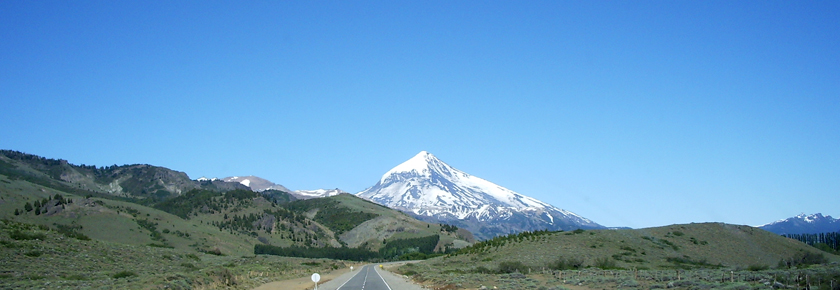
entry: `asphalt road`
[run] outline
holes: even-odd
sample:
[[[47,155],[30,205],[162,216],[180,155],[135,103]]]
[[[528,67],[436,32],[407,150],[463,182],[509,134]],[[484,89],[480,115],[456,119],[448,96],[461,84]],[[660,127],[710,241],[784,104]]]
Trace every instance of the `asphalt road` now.
[[[343,284],[336,289],[338,290],[392,290],[375,268],[375,265],[367,265],[359,269],[357,273]]]

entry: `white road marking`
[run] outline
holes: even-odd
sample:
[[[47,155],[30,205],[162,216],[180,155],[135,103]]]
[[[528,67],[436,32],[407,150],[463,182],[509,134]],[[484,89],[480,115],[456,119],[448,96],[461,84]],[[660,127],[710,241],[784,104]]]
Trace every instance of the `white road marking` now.
[[[375,272],[380,278],[389,290],[392,290],[388,284],[385,280],[381,275],[381,274],[378,273],[378,270],[375,269]]]

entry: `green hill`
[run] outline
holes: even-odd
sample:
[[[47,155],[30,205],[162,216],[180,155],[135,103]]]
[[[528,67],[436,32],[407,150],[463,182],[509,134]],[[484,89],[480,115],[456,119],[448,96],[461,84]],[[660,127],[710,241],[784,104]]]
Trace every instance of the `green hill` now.
[[[540,232],[502,237],[478,243],[446,258],[437,261],[444,264],[467,262],[478,267],[495,268],[500,262],[519,262],[531,268],[550,267],[560,259],[578,261],[581,267],[592,267],[607,266],[611,268],[640,269],[734,268],[746,268],[750,266],[775,267],[783,260],[802,256],[806,253],[823,254],[831,261],[840,261],[838,257],[821,251],[798,241],[780,236],[754,227],[717,223],[699,223],[640,229],[596,230],[565,232]]]
[[[3,149],[0,153],[0,218],[54,227],[70,228],[93,239],[133,245],[150,245],[187,251],[229,255],[253,255],[256,244],[283,247],[295,246],[308,248],[347,247],[378,251],[386,241],[439,235],[436,251],[468,246],[472,241],[470,233],[445,231],[441,226],[418,221],[401,213],[346,194],[327,198],[297,201],[291,194],[274,190],[260,193],[241,188],[238,183],[190,181],[184,174],[161,167],[136,165],[102,167],[73,165],[61,160],[50,159]]]
[[[810,275],[815,283],[840,278],[839,257],[792,239],[786,238],[755,227],[717,223],[699,223],[640,229],[602,230],[578,230],[570,232],[551,232],[547,231],[527,232],[500,237],[480,242],[449,255],[402,266],[400,271],[432,286],[462,285],[473,287],[480,285],[498,286],[502,289],[522,289],[544,287],[551,289],[564,289],[568,285],[588,285],[584,289],[631,288],[637,287],[695,289],[757,289],[781,281],[786,285],[806,285],[806,281],[796,279],[800,276]]]

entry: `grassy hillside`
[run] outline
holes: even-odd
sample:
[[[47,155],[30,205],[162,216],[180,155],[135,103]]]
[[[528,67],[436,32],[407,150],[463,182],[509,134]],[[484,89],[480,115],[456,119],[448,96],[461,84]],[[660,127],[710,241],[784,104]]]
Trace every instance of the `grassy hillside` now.
[[[0,222],[0,257],[0,289],[68,288],[121,289],[249,289],[267,282],[307,276],[315,272],[324,272],[348,266],[341,261],[292,258],[272,256],[220,256],[197,253],[188,253],[180,250],[83,239],[61,233],[55,229],[46,226],[21,223],[4,220]]]
[[[733,289],[751,289],[759,280],[784,275],[786,285],[799,283],[793,279],[813,263],[827,265],[819,270],[808,270],[811,275],[829,282],[832,277],[840,277],[840,258],[799,242],[754,227],[715,223],[677,225],[634,230],[596,230],[565,232],[539,232],[511,235],[477,243],[454,254],[402,267],[400,271],[438,286],[450,284],[479,285],[494,285],[516,289],[557,286],[580,283],[592,285],[590,289],[615,288],[635,288],[640,286],[665,288],[669,282],[679,281],[689,276],[699,280],[684,285],[688,288],[727,288],[722,283],[732,284]],[[567,277],[558,276],[559,271],[565,272]]]
[[[599,267],[599,261],[607,261],[610,268],[641,269],[694,268],[724,267],[731,268],[755,266],[775,267],[780,261],[806,253],[822,253],[817,249],[804,244],[754,227],[716,223],[676,225],[644,229],[598,230],[563,232],[547,232],[521,238],[500,238],[479,243],[445,259],[447,263],[469,262],[477,266],[492,268],[501,262],[514,261],[535,268],[548,266],[561,258],[582,261],[582,266]],[[840,261],[836,255],[826,255],[829,259]]]

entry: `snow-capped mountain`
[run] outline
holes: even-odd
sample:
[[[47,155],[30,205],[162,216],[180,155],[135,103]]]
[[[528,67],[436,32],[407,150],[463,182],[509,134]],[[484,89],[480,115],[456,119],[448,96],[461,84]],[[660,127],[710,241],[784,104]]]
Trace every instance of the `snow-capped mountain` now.
[[[337,189],[328,189],[306,190],[297,190],[290,193],[300,199],[309,199],[327,197],[338,195],[346,192],[342,190],[335,188]]]
[[[468,229],[481,239],[487,239],[498,235],[531,230],[565,230],[603,228],[602,226],[586,218],[513,191],[451,167],[426,151],[422,151],[414,157],[390,170],[373,186],[356,194],[361,197],[383,205],[412,214],[421,219],[432,222],[443,222]]]
[[[832,232],[836,232],[840,231],[840,219],[836,219],[829,216],[824,216],[820,213],[808,215],[803,213],[794,217],[789,218],[762,225],[758,227],[771,232],[779,234],[811,234]]]
[[[291,192],[290,190],[283,186],[272,182],[262,178],[254,176],[247,176],[243,177],[235,176],[223,178],[224,182],[238,182],[248,187],[252,190],[257,192],[261,192],[267,190],[277,190],[285,192]]]

